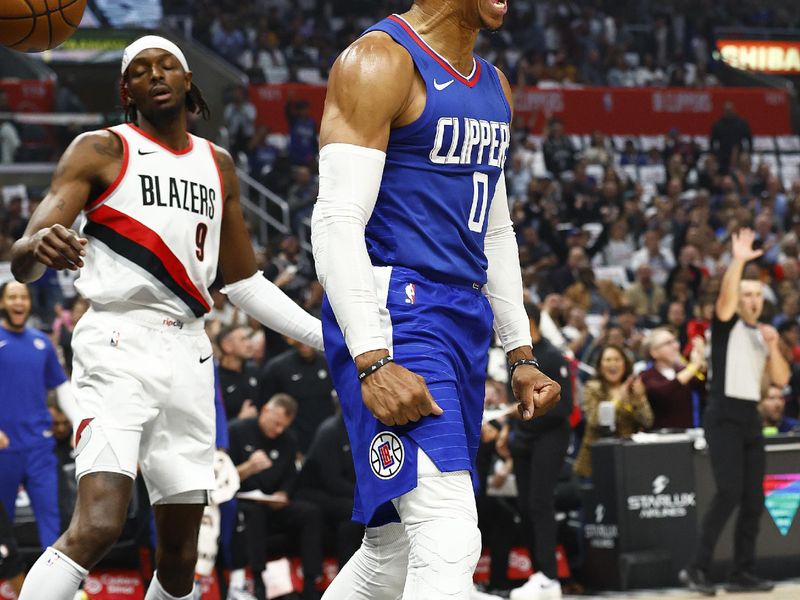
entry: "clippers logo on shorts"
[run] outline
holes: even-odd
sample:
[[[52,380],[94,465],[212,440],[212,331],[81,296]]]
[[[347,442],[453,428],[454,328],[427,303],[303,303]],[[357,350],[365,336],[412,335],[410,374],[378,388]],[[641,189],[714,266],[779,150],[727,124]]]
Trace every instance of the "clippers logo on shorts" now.
[[[374,437],[370,446],[370,464],[375,475],[381,479],[390,479],[396,475],[402,467],[404,460],[404,450],[402,442],[396,434],[389,432],[382,432]]]
[[[410,283],[405,286],[405,290],[406,298],[405,303],[410,304],[415,304],[416,291],[416,287],[414,283]]]
[[[86,447],[90,440],[92,435],[92,431],[90,424],[93,418],[86,418],[81,421],[76,431],[75,438],[75,457]]]

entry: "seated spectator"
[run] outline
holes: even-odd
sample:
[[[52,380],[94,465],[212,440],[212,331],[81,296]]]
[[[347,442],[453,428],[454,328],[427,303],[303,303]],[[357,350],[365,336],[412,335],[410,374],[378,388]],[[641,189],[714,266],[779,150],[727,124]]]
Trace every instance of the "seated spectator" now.
[[[680,342],[681,348],[685,347],[688,342],[687,323],[685,303],[677,300],[669,302],[666,309],[664,324],[672,329]]]
[[[299,231],[303,224],[303,220],[311,217],[312,210],[318,194],[318,184],[310,168],[304,165],[300,165],[295,167],[293,171],[293,182],[289,189],[287,200],[289,205],[291,222],[293,231]]]
[[[706,366],[705,357],[705,343],[703,338],[694,338],[689,363],[685,362],[680,352],[680,342],[668,328],[660,327],[650,333],[644,343],[645,355],[652,360],[652,365],[640,375],[653,413],[652,429],[686,429],[699,425],[695,420],[695,411],[699,418],[699,408],[700,394],[704,391]],[[698,406],[695,410],[695,396]]]
[[[589,262],[585,251],[581,246],[570,247],[566,263],[559,267],[553,270],[550,280],[550,285],[553,291],[557,293],[562,293],[569,287],[580,280],[580,273],[583,268],[588,268]]]
[[[661,286],[665,284],[671,270],[675,265],[675,261],[671,251],[661,246],[661,233],[655,229],[650,229],[645,233],[643,247],[634,254],[630,266],[635,272],[643,264],[649,264],[651,271],[651,277],[654,283]]]
[[[638,318],[646,325],[652,325],[653,321],[657,320],[662,306],[666,301],[666,295],[662,286],[655,283],[652,278],[652,272],[650,264],[640,264],[636,271],[636,278],[634,282],[625,292],[625,302],[631,307]]]
[[[226,14],[222,14],[212,33],[212,45],[217,52],[230,63],[235,65],[239,63],[239,60],[246,46],[246,40],[242,31],[237,25],[233,16]]]
[[[583,392],[583,409],[585,421],[585,430],[583,439],[574,464],[574,471],[580,477],[591,478],[592,472],[590,445],[602,437],[628,438],[634,433],[652,427],[653,415],[641,378],[632,376],[632,363],[622,347],[614,345],[606,345],[602,350],[596,365],[596,376],[586,383]]]
[[[620,219],[614,221],[610,226],[608,230],[608,240],[594,256],[591,262],[595,265],[610,266],[625,266],[629,264],[636,249],[633,237],[629,234],[627,221]]]
[[[249,562],[254,575],[256,594],[259,600],[266,600],[266,591],[261,574],[265,568],[268,556],[268,533],[284,533],[299,541],[305,582],[302,599],[319,599],[315,589],[315,583],[322,573],[322,512],[314,505],[301,500],[289,500],[297,475],[295,460],[298,449],[296,437],[288,429],[297,413],[297,402],[286,394],[276,394],[262,407],[257,417],[242,419],[230,424],[230,456],[239,473],[242,491],[258,490],[272,497],[267,502],[240,501],[241,511],[244,515],[246,544]]]
[[[578,280],[565,290],[564,296],[577,306],[584,310],[589,314],[600,315],[618,307],[622,299],[622,294],[618,287],[608,280],[596,280],[594,273],[590,267],[581,267],[579,271]]]
[[[252,346],[249,335],[250,331],[247,326],[231,325],[222,328],[218,334],[216,340],[217,346],[221,354],[219,361],[219,382],[224,402],[226,418],[230,421],[234,419],[247,419],[255,417],[262,404],[258,386],[258,373],[255,367],[249,362],[253,354]]]
[[[785,404],[785,398],[781,388],[776,385],[769,385],[759,404],[759,411],[762,418],[762,422],[766,435],[768,428],[772,429],[772,433],[784,433],[795,432],[800,433],[800,422],[796,419],[785,416],[784,412]]]
[[[247,152],[248,144],[255,133],[255,122],[257,115],[256,107],[249,101],[246,87],[238,86],[233,89],[231,101],[225,107],[223,113],[223,121],[229,137],[231,153],[236,160],[238,152]]]
[[[548,171],[557,177],[566,171],[572,170],[574,166],[576,152],[568,136],[565,136],[563,122],[559,119],[553,116],[548,123],[548,132],[542,146],[544,154],[545,164]]]
[[[629,165],[640,166],[647,164],[646,158],[644,154],[637,150],[632,139],[626,139],[623,150],[620,156],[620,165],[625,166]]]
[[[293,165],[303,165],[310,166],[316,162],[318,153],[317,124],[311,115],[310,106],[307,101],[287,102],[285,110],[290,129],[289,136],[288,157]]]
[[[270,143],[268,138],[269,132],[269,128],[264,125],[258,125],[253,136],[248,143],[247,150],[248,166],[251,174],[255,177],[261,179],[267,176],[273,168],[277,160],[280,153],[278,149]]]
[[[333,526],[336,533],[336,556],[340,570],[361,544],[364,528],[361,524],[352,521],[353,501],[356,478],[348,436],[341,413],[339,412],[324,420],[316,431],[298,479],[294,498],[314,504],[321,510],[326,526]]]
[[[334,393],[333,386],[324,354],[305,344],[286,338],[291,348],[268,362],[261,373],[260,384],[260,400],[265,401],[278,393],[288,394],[298,402],[298,410],[292,424],[291,429],[298,439],[300,453],[304,454],[309,450],[318,428],[327,419],[335,413]]]
[[[264,83],[275,84],[286,83],[289,79],[289,70],[284,52],[280,47],[280,40],[276,32],[270,31],[262,31],[259,35],[255,50],[245,50],[240,57],[240,64],[245,71],[258,76],[253,79],[264,81]]]

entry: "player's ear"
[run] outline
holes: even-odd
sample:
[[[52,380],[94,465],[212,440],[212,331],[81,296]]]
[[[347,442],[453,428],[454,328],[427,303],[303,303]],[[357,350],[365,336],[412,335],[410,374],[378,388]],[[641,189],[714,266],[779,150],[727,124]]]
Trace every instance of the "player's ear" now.
[[[185,92],[187,93],[191,90],[192,84],[192,75],[193,75],[191,71],[187,71],[184,76],[185,80]]]

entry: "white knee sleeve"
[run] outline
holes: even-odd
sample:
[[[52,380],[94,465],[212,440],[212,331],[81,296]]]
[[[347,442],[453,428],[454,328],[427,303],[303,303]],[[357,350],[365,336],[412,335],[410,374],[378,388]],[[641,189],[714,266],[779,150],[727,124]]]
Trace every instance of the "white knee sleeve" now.
[[[408,539],[403,525],[396,522],[379,527],[367,528],[361,546],[336,577],[323,596],[323,600],[400,600],[406,579],[409,552]]]
[[[477,525],[477,513],[471,479],[468,472],[442,473],[438,471],[428,457],[420,451],[418,460],[420,474],[417,488],[394,501],[406,530],[410,544],[408,572],[403,596],[404,600],[424,598],[428,600],[459,599],[468,600],[472,586],[472,575],[479,559],[481,548],[481,537]]]

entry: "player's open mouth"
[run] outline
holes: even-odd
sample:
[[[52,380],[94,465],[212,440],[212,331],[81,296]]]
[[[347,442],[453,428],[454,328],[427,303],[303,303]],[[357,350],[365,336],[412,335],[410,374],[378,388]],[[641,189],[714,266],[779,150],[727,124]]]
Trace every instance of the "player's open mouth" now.
[[[502,16],[506,14],[508,10],[508,0],[498,0],[493,2],[490,1],[490,4],[495,11],[498,15]]]
[[[8,309],[8,314],[12,321],[20,321],[25,318],[26,312],[24,309]]]

